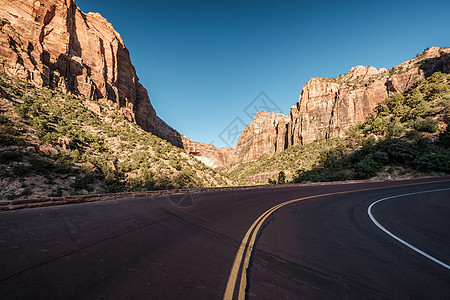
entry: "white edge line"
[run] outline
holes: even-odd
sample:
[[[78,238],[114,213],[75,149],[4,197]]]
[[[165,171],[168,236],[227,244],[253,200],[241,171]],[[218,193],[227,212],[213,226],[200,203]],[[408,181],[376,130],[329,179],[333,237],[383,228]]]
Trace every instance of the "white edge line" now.
[[[382,230],[390,236],[408,247],[429,259],[438,264],[449,270],[450,270],[450,265],[447,264],[437,259],[423,251],[403,240],[395,235],[389,231],[378,222],[373,215],[371,210],[374,205],[378,203],[389,199],[401,197],[418,194],[435,192],[442,191],[450,190],[450,188],[443,188],[445,189],[440,189],[424,191],[417,192],[397,195],[388,197],[378,200],[371,204],[368,208],[368,214],[374,224],[378,226]]]

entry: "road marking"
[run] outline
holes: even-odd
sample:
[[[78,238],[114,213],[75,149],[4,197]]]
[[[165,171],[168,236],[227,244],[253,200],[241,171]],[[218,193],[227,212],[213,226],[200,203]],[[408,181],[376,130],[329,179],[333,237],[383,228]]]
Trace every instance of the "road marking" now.
[[[251,226],[246,233],[238,249],[231,269],[223,299],[226,300],[231,300],[233,299],[237,278],[241,269],[241,277],[239,287],[238,300],[244,300],[246,295],[247,281],[247,272],[258,232],[265,220],[274,212],[280,208],[287,205],[304,200],[328,196],[335,195],[352,193],[365,191],[401,187],[417,185],[417,183],[406,184],[386,187],[378,187],[331,193],[314,195],[287,201],[279,204],[271,208],[262,214]],[[430,184],[450,181],[448,179],[423,183],[421,184]]]
[[[376,225],[382,230],[390,236],[413,250],[445,268],[450,270],[450,265],[447,264],[437,259],[407,242],[395,235],[389,231],[376,220],[372,213],[372,209],[374,205],[380,202],[391,199],[396,198],[407,196],[420,194],[427,193],[450,190],[450,188],[443,188],[445,189],[440,189],[424,191],[404,194],[387,197],[376,201],[369,206],[368,211],[369,216],[375,225]]]
[[[242,268],[241,279],[239,287],[238,299],[245,299],[245,292],[247,285],[247,271],[257,235],[259,230],[269,215],[278,209],[286,205],[303,200],[325,196],[335,194],[339,194],[344,192],[337,192],[339,193],[334,193],[315,195],[287,201],[277,205],[271,208],[264,213],[255,221],[247,232],[241,243],[235,258],[233,264],[227,284],[223,300],[229,300],[233,299],[234,291],[238,274],[241,267],[241,263],[244,256],[244,263]],[[250,235],[252,240],[249,241]]]

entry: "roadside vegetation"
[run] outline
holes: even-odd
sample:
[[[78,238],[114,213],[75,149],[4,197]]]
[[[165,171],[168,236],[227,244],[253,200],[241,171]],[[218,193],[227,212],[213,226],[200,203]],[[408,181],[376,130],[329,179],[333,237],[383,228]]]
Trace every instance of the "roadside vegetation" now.
[[[82,97],[63,93],[59,89],[37,88],[28,83],[0,73],[0,198],[15,198],[76,195],[90,193],[99,193],[195,187],[224,186],[232,183],[226,176],[207,166],[184,151],[145,131],[135,124],[126,120],[120,110],[112,103],[90,101]]]
[[[394,94],[380,103],[374,112],[364,122],[353,127],[347,132],[345,137],[319,141],[307,145],[292,147],[275,156],[251,162],[234,164],[230,169],[230,177],[241,184],[258,183],[307,182],[353,180],[357,179],[414,177],[428,175],[444,175],[450,173],[450,129],[448,125],[450,121],[450,75],[437,72],[428,78],[417,83],[416,86],[403,94]],[[269,179],[257,175],[262,173],[269,174]],[[278,180],[284,176],[285,180]]]

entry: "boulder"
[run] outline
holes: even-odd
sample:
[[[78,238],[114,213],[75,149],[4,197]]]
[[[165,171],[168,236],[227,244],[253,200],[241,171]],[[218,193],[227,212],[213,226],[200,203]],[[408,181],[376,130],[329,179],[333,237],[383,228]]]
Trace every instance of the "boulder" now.
[[[42,144],[44,145],[39,146],[39,150],[43,152],[44,154],[49,156],[52,155],[57,155],[59,153],[57,149],[56,149],[50,145],[46,144]]]

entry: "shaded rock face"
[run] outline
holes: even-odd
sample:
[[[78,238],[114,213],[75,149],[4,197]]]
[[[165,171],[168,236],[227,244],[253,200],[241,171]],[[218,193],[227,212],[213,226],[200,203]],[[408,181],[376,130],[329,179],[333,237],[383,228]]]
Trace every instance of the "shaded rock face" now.
[[[146,89],[140,84],[128,52],[119,34],[106,19],[97,13],[83,13],[75,4],[74,0],[0,0],[0,71],[16,77],[30,81],[39,86],[59,87],[65,91],[83,95],[87,98],[96,100],[105,99],[117,105],[128,120],[135,122],[144,129],[164,138],[158,128],[159,120],[151,103]],[[176,132],[172,129],[164,128],[163,133],[170,131],[174,141],[180,143],[180,136],[176,141]]]
[[[241,161],[250,161],[265,156],[273,155],[281,152],[288,147],[287,131],[289,122],[289,116],[279,113],[261,111],[257,113],[252,121],[243,131],[234,148],[235,152]]]

